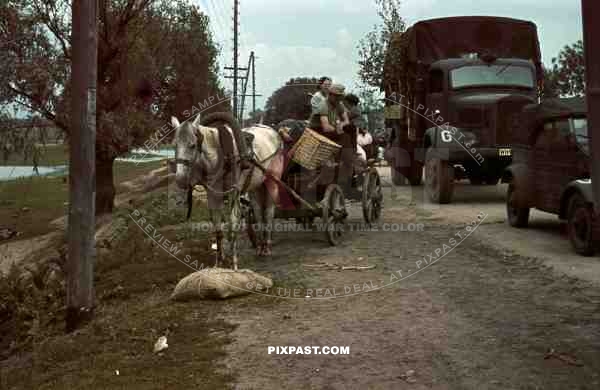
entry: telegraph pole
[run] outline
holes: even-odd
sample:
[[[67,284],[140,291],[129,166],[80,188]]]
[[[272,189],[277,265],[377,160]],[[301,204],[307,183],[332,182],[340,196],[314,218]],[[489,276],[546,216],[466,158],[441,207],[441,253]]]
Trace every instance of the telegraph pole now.
[[[253,111],[256,111],[256,96],[262,96],[256,94],[254,77],[255,73],[255,68],[254,64],[255,60],[254,52],[251,53],[248,63],[248,67],[240,69],[238,60],[239,56],[239,47],[238,43],[239,31],[239,0],[234,0],[234,15],[233,20],[234,26],[233,33],[234,31],[233,67],[225,67],[224,69],[233,71],[233,76],[225,76],[226,79],[233,79],[233,113],[237,120],[243,123],[243,116],[245,100],[245,96],[253,96]],[[253,91],[251,95],[246,94],[247,85],[250,73],[250,68],[252,65],[252,87]],[[242,95],[238,94],[239,83],[242,79],[244,83]],[[246,71],[246,76],[244,77],[239,76],[239,71]],[[242,97],[241,105],[238,105],[238,96]]]
[[[245,105],[245,101],[247,86],[248,80],[249,78],[250,68],[253,58],[252,53],[248,61],[248,65],[246,69],[247,70],[246,75],[244,79],[244,82],[242,92],[242,98],[240,110],[240,115],[239,117],[243,124],[243,116]]]
[[[253,113],[257,112],[256,111],[256,95],[255,76],[255,60],[254,51],[251,52],[252,62],[252,86],[253,104],[252,102],[253,109]]]
[[[96,91],[97,69],[97,0],[78,0],[72,2],[72,83],[69,172],[68,252],[66,286],[66,332],[72,332],[92,318],[94,302],[93,279],[93,267],[95,260],[95,201],[96,185],[95,154],[96,132]]]
[[[255,56],[253,50],[250,55],[248,66],[248,70],[246,75],[242,98],[243,100],[247,96],[252,98],[252,112],[256,112],[256,97],[261,95],[256,93],[255,66],[255,62],[257,57]],[[250,72],[251,70],[252,82],[252,94],[246,94],[248,78],[250,77]],[[242,118],[243,116],[244,104],[242,99]]]
[[[238,31],[239,23],[239,0],[234,0],[234,14],[233,18],[234,28],[234,44],[233,73],[234,71],[233,80],[233,93],[234,97],[233,104],[233,111],[236,119],[238,115],[238,107],[237,103],[238,93],[237,95],[238,87],[238,39],[239,29]]]

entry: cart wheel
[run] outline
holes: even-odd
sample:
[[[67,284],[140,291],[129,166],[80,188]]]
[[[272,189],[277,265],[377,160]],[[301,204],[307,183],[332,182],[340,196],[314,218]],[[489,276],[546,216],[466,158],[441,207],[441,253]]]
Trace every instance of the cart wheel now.
[[[322,202],[323,206],[323,212],[322,216],[323,220],[326,225],[326,232],[329,243],[334,246],[338,245],[341,241],[342,236],[344,232],[344,228],[345,220],[348,214],[346,210],[344,194],[340,186],[331,183],[326,189],[324,197]]]
[[[365,176],[363,184],[362,199],[362,205],[364,221],[368,224],[378,222],[380,218],[383,201],[383,196],[380,176],[379,175],[376,169],[371,169]]]

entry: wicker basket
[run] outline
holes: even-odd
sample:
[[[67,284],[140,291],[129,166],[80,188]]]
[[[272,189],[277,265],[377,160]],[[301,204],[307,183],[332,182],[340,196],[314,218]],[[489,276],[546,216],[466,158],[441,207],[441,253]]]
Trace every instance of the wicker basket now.
[[[312,170],[316,169],[325,161],[330,159],[341,149],[340,145],[321,135],[313,130],[306,128],[298,141],[296,142],[291,151],[292,159],[303,167]]]

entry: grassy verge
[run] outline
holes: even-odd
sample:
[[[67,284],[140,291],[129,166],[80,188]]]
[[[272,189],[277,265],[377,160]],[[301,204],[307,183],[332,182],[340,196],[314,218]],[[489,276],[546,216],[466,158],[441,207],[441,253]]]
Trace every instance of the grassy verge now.
[[[68,151],[68,145],[64,144],[52,145],[40,146],[40,153],[38,163],[41,166],[48,166],[67,165],[69,160]],[[25,166],[33,165],[33,156],[30,152],[27,156],[11,154],[6,162],[0,159],[0,165],[11,166],[20,166],[27,165]]]
[[[10,181],[0,182],[0,220],[3,226],[10,227],[23,234],[16,239],[28,238],[47,233],[52,230],[50,222],[64,215],[67,211],[68,193],[69,189],[66,177],[44,176],[37,176],[28,178],[21,178]],[[121,183],[137,178],[165,164],[161,161],[136,164],[124,162],[114,162],[114,179],[118,194],[122,191]]]
[[[127,216],[132,210],[120,209],[114,215],[127,226],[112,244],[111,248],[99,251],[95,273],[95,283],[97,306],[94,320],[88,326],[70,335],[62,334],[64,323],[64,286],[52,291],[38,290],[35,284],[26,289],[16,280],[16,276],[0,279],[0,292],[9,304],[0,308],[0,351],[11,351],[10,359],[0,362],[0,388],[71,389],[179,389],[183,388],[226,389],[232,379],[218,362],[224,355],[224,346],[230,341],[228,336],[234,327],[214,318],[223,303],[208,301],[197,303],[172,303],[168,298],[176,283],[191,271],[164,251],[157,248]],[[158,194],[136,208],[158,228],[180,222],[180,217],[156,206],[165,204],[166,195]],[[186,250],[195,258],[207,258],[208,241],[205,235],[197,234],[192,245],[185,245]],[[161,354],[154,354],[152,350],[155,341],[161,335],[167,335],[169,348]],[[166,230],[164,236],[173,242],[178,241],[177,230]],[[206,217],[202,208],[196,208],[195,217],[201,219]],[[25,295],[33,298],[24,301]]]

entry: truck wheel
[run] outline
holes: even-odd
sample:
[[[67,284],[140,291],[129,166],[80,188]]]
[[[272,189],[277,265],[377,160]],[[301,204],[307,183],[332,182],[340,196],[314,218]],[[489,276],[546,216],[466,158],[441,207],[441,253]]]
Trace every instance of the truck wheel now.
[[[425,176],[426,191],[431,201],[440,204],[446,204],[451,202],[453,191],[453,187],[452,168],[447,161],[440,158],[432,148],[429,148],[426,155]]]
[[[524,228],[528,226],[529,215],[530,213],[530,208],[515,207],[515,189],[514,184],[511,183],[508,188],[506,200],[506,205],[508,221],[510,226],[520,228]]]
[[[573,247],[578,254],[585,256],[591,256],[595,253],[593,241],[593,231],[594,219],[592,206],[590,206],[580,194],[576,193],[570,199],[568,213],[568,232],[569,238]]]

